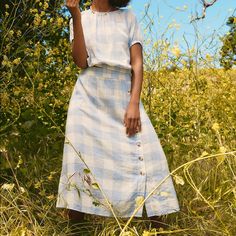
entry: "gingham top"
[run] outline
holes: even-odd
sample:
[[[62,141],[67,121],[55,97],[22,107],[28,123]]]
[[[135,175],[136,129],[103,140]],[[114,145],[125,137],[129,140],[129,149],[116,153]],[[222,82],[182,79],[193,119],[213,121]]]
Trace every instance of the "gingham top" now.
[[[98,65],[104,63],[113,66],[117,66],[122,68],[131,69],[130,60],[130,52],[129,48],[136,43],[140,43],[143,47],[143,35],[139,24],[136,16],[132,10],[127,8],[121,8],[117,10],[109,12],[106,15],[102,12],[94,12],[89,8],[81,12],[81,21],[83,29],[85,40],[86,48],[88,55],[87,61],[89,67],[94,65]],[[70,34],[69,37],[70,43],[74,39],[73,24],[73,18],[70,18],[69,23]]]

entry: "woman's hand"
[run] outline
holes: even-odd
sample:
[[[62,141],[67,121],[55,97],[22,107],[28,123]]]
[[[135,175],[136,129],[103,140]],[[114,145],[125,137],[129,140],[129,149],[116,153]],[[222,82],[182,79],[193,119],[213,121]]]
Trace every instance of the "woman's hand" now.
[[[70,12],[73,18],[74,17],[75,17],[79,10],[80,13],[79,5],[80,1],[81,0],[66,0],[66,6]]]
[[[126,133],[128,136],[132,136],[133,135],[137,132],[141,131],[141,122],[140,117],[139,104],[137,103],[129,103],[128,107],[127,108],[125,113],[123,123],[124,121],[124,125],[126,128]]]

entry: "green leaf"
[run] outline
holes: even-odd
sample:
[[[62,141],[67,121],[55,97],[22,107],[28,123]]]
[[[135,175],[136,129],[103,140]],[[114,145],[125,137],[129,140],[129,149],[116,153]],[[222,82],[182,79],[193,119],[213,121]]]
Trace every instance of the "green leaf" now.
[[[83,172],[86,174],[90,173],[90,170],[85,168],[84,170],[83,168]]]
[[[99,189],[99,187],[97,183],[95,182],[96,183],[92,183],[92,187],[95,189]]]
[[[73,186],[76,188],[79,198],[81,197],[80,190],[77,185]]]
[[[100,204],[101,203],[97,201],[93,201],[92,204],[96,206],[99,206]]]

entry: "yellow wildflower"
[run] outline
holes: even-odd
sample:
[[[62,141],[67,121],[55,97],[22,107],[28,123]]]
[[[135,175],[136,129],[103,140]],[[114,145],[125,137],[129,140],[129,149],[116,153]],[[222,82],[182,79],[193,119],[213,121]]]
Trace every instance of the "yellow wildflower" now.
[[[25,189],[24,188],[20,186],[19,188],[22,193],[26,192],[25,191]]]
[[[142,234],[142,236],[151,236],[152,235],[151,232],[144,230]]]
[[[226,148],[223,146],[221,146],[219,150],[221,153],[225,153],[226,152]]]
[[[178,46],[174,46],[176,47],[173,47],[171,51],[173,55],[176,55],[174,56],[179,57],[181,53],[181,52]]]
[[[41,22],[41,16],[40,18],[39,14],[35,14],[34,20],[34,24],[35,26],[39,26]]]
[[[41,187],[41,182],[39,180],[38,182],[34,184],[34,186],[37,190],[38,189]]]
[[[52,195],[47,196],[47,199],[52,200],[56,197],[52,194]]]
[[[40,15],[43,16],[46,14],[45,11],[42,11]]]
[[[38,13],[38,10],[35,8],[32,9],[31,7],[30,12],[31,13]]]
[[[65,67],[65,69],[66,73],[70,73],[71,71],[71,70],[70,66],[69,66]]]
[[[14,183],[10,184],[5,183],[5,184],[2,185],[1,188],[2,189],[10,191],[12,191],[15,185]]]
[[[48,64],[52,62],[52,57],[48,57],[46,60],[47,65]]]
[[[16,168],[15,166],[15,170],[16,169],[20,167],[20,166],[23,162],[22,158],[21,157],[20,155],[19,158]]]
[[[212,61],[212,56],[210,54],[206,54],[206,60],[208,61]]]
[[[142,196],[137,196],[135,200],[136,206],[136,208],[140,206],[144,199],[144,197]]]
[[[204,151],[203,152],[201,155],[201,157],[206,156],[209,154],[208,152]]]
[[[192,47],[189,52],[191,53],[195,53],[195,51],[196,51],[194,47]]]
[[[3,57],[2,66],[6,66],[10,65],[10,63],[7,56],[5,55],[3,55]]]
[[[17,30],[17,36],[21,36],[22,33],[21,30]]]
[[[218,123],[214,123],[212,126],[212,128],[214,131],[218,131],[219,129],[220,128]]]
[[[9,32],[10,36],[13,36],[14,32],[15,31],[11,30]]]
[[[52,180],[54,175],[55,175],[55,173],[57,172],[53,171],[49,173],[51,174],[47,177],[49,179],[47,180]]]
[[[127,231],[125,232],[124,232],[120,235],[123,236],[134,236],[134,235],[131,231]]]
[[[20,63],[21,58],[19,57],[13,60],[13,64],[19,65],[18,64]]]
[[[46,3],[45,1],[43,8],[45,11],[49,6],[47,2]]]
[[[226,152],[226,148],[224,146],[220,146],[219,150],[221,154],[222,153],[224,155],[220,155],[216,157],[217,159],[218,164],[220,164],[225,160],[225,156],[224,153]]]
[[[62,17],[58,17],[57,19],[57,23],[58,27],[61,27],[63,23],[63,18]]]
[[[47,21],[45,20],[42,21],[42,26],[43,26],[47,25]]]

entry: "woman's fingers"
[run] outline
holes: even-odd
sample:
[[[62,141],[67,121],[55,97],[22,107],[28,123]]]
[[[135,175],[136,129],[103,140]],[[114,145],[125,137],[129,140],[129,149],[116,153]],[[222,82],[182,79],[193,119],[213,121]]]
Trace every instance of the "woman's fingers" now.
[[[142,129],[141,125],[141,121],[142,120],[138,119],[138,123],[137,128],[138,132],[141,132],[141,127]]]
[[[126,117],[126,134],[129,135],[130,129],[130,119]]]
[[[124,126],[128,126],[127,125],[126,119],[127,115],[126,111],[124,117],[123,122]]]
[[[141,131],[141,123],[140,119],[136,118],[137,119],[128,118],[130,119],[125,119],[127,120],[126,125],[126,134],[129,136],[131,136],[140,131]]]
[[[73,16],[78,9],[79,11],[79,6],[80,0],[66,0],[66,6],[72,15]]]

